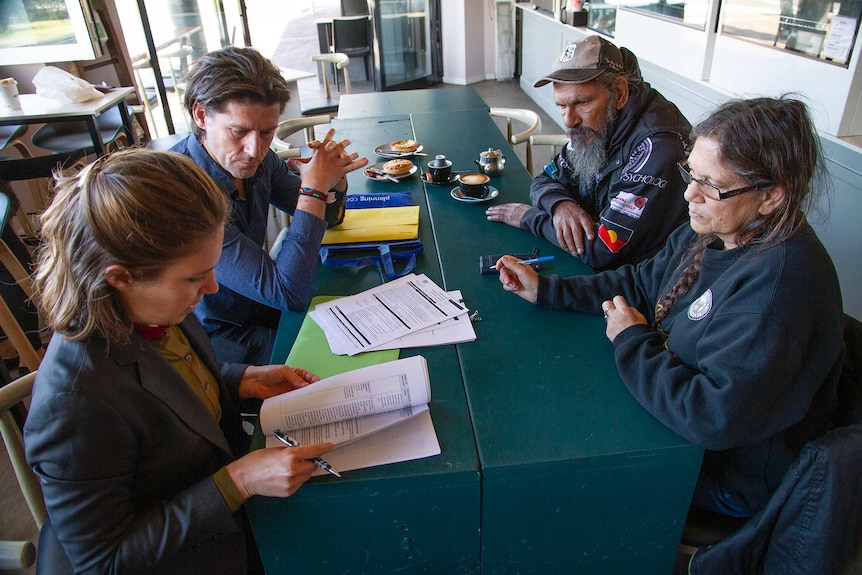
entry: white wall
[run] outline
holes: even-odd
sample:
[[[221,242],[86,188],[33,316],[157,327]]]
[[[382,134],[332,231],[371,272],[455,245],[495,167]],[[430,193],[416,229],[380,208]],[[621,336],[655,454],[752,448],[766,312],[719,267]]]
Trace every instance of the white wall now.
[[[452,84],[464,85],[495,78],[496,62],[495,34],[496,28],[494,2],[485,0],[441,0],[441,13],[443,64],[443,82]]]

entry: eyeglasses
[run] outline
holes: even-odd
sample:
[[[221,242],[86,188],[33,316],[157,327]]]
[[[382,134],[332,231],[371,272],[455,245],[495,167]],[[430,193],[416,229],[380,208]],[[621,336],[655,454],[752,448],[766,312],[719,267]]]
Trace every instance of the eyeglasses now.
[[[711,183],[693,177],[688,168],[679,163],[677,163],[682,179],[688,186],[693,182],[698,184],[700,192],[709,198],[718,201],[727,199],[746,192],[768,188],[774,185],[770,182],[766,182],[722,192],[719,187]],[[717,195],[717,199],[711,192],[705,192],[706,188],[714,190]]]

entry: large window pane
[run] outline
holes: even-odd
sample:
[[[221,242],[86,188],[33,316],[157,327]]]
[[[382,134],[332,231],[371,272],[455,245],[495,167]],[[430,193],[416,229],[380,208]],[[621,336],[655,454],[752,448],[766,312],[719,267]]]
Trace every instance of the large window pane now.
[[[849,61],[857,33],[862,2],[855,0],[844,2],[833,2],[829,0],[727,0],[723,5],[723,25],[720,33],[742,38],[762,45],[784,50],[846,66]]]
[[[619,4],[621,8],[644,13],[683,23],[699,29],[705,29],[708,11],[708,0],[621,0]]]

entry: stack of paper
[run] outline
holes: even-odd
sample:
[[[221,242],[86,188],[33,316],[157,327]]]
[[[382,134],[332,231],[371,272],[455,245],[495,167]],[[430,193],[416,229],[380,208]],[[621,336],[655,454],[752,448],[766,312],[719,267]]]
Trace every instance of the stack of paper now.
[[[459,292],[447,293],[424,275],[411,274],[359,294],[320,304],[309,314],[323,330],[332,353],[339,355],[351,355],[374,350],[437,345],[473,341],[476,337],[468,316],[469,309],[465,306]]]
[[[325,458],[338,472],[354,469],[427,457],[441,453],[429,410],[431,391],[426,362],[422,355],[378,364],[331,376],[311,385],[265,400],[260,410],[260,423],[269,448],[282,446],[271,435],[276,428],[302,444],[333,443],[337,448]]]
[[[419,206],[414,206],[400,207],[360,209],[346,210],[344,220],[341,224],[329,229],[325,232],[322,244],[326,245],[348,243],[356,243],[376,241],[397,241],[414,239],[418,237],[419,216]]]

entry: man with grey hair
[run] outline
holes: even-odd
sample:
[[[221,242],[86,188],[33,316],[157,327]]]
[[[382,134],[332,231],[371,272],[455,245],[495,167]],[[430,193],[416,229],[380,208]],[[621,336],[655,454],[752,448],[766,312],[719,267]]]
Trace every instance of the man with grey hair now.
[[[560,108],[570,141],[532,182],[530,192],[532,206],[516,203],[491,206],[485,211],[488,219],[528,230],[554,243],[597,270],[612,269],[627,263],[636,263],[653,255],[662,247],[671,231],[687,220],[687,203],[683,196],[686,187],[675,165],[685,159],[691,125],[675,106],[643,80],[636,57],[627,49],[620,49],[598,36],[589,36],[567,46],[550,73],[536,81],[535,88],[552,82],[556,105]]]

